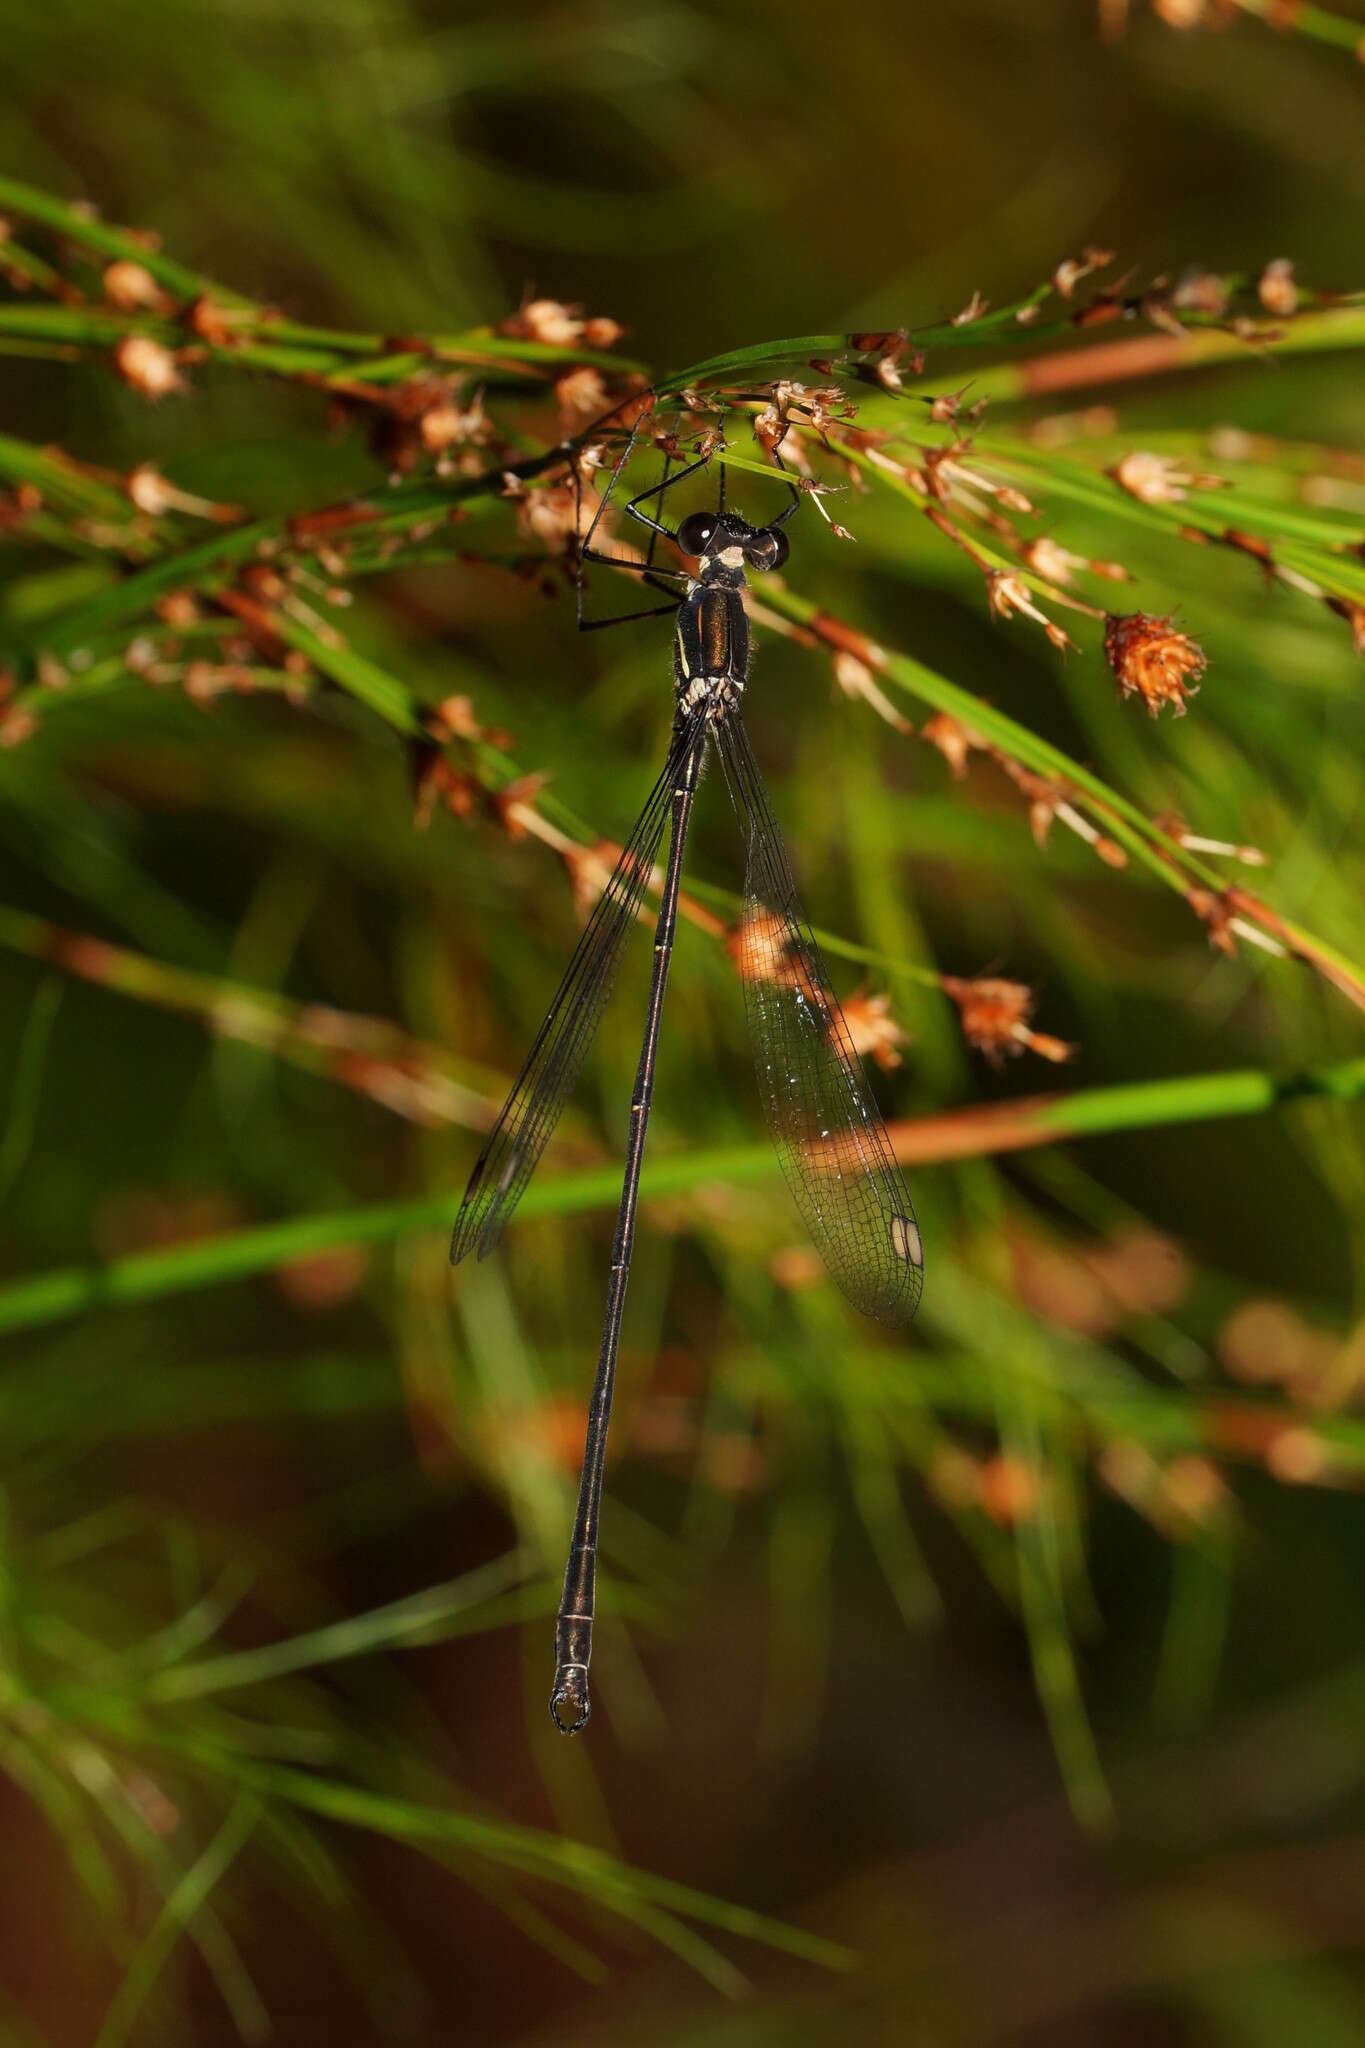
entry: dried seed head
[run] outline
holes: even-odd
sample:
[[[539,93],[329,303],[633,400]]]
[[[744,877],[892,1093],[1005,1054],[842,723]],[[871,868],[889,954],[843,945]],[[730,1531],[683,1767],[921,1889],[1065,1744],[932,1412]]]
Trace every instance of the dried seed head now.
[[[929,418],[934,424],[955,424],[961,415],[963,400],[970,386],[963,386],[956,390],[927,397],[922,402],[927,406]]]
[[[106,266],[102,276],[104,295],[109,304],[124,312],[150,311],[163,314],[173,310],[174,302],[143,265],[128,259],[118,259]]]
[[[600,840],[588,847],[570,841],[561,848],[561,856],[567,869],[576,910],[581,920],[585,922],[601,898],[620,854],[620,848],[605,840]]]
[[[1034,1006],[1033,992],[1025,985],[994,977],[970,979],[942,976],[939,985],[958,1006],[963,1033],[968,1043],[998,1065],[1004,1056],[1028,1049],[1053,1062],[1062,1064],[1073,1056],[1074,1048],[1057,1038],[1033,1032],[1030,1022]]]
[[[165,478],[149,463],[144,463],[130,473],[124,482],[128,497],[138,509],[152,517],[161,517],[173,509],[176,493]]]
[[[128,335],[120,339],[113,351],[116,370],[125,383],[155,402],[168,395],[182,393],[186,388],[172,352],[148,336]]]
[[[425,830],[429,825],[437,804],[441,804],[456,817],[464,818],[471,814],[480,794],[480,787],[472,776],[455,768],[436,747],[420,743],[414,754],[413,770],[414,822],[418,829]]]
[[[804,961],[791,948],[787,921],[773,912],[756,911],[728,933],[725,940],[726,948],[744,979],[800,989],[812,1001],[815,997]]]
[[[833,668],[837,686],[846,697],[862,699],[895,730],[907,736],[914,731],[911,721],[896,709],[877,682],[873,671],[867,662],[847,648],[841,648],[834,653]]]
[[[231,308],[218,305],[205,294],[194,301],[186,317],[191,331],[201,340],[212,347],[225,348],[232,346],[238,339],[240,327],[254,317],[250,309],[242,308]]]
[[[1153,826],[1183,848],[1195,852],[1210,853],[1257,867],[1266,865],[1267,858],[1264,852],[1256,847],[1211,837],[1192,831],[1176,812],[1164,812],[1155,815],[1151,821]]]
[[[995,615],[1007,619],[1016,611],[1042,627],[1052,645],[1063,652],[1074,648],[1076,644],[1064,630],[1038,607],[1021,578],[1009,571],[990,569],[986,572],[990,609]]]
[[[1224,317],[1228,308],[1228,293],[1222,278],[1211,272],[1193,272],[1185,275],[1175,287],[1171,295],[1171,303],[1180,310],[1199,313],[1216,318]]]
[[[483,737],[483,728],[475,714],[471,698],[466,695],[451,695],[439,704],[435,715],[440,727],[442,736],[477,741]]]
[[[545,772],[539,771],[521,776],[495,793],[493,801],[500,820],[509,837],[515,839],[525,836],[529,825],[529,820],[535,813],[534,799],[550,778]]]
[[[947,713],[940,712],[934,714],[921,728],[920,737],[936,748],[948,764],[955,780],[965,779],[971,750],[983,747],[985,743],[976,735]]]
[[[1057,585],[1065,585],[1071,583],[1074,569],[1083,565],[1082,559],[1074,555],[1047,536],[1041,536],[1026,545],[1021,554],[1028,567],[1045,580]]]
[[[1016,611],[1037,615],[1026,586],[1011,572],[992,568],[987,575],[989,609],[997,616],[1007,619]]]
[[[1142,294],[1139,304],[1142,317],[1163,333],[1177,339],[1183,339],[1187,331],[1173,309],[1173,303],[1166,290],[1153,287]]]
[[[1230,957],[1236,953],[1236,936],[1234,930],[1234,915],[1225,894],[1194,886],[1187,889],[1186,894],[1191,907],[1207,928],[1210,946]]]
[[[1026,565],[1046,581],[1063,587],[1073,580],[1074,572],[1081,570],[1113,581],[1124,582],[1131,580],[1131,572],[1121,563],[1082,557],[1063,547],[1048,536],[1041,536],[1026,544],[1019,552]]]
[[[143,463],[124,479],[124,488],[133,504],[148,516],[161,517],[175,510],[221,523],[231,523],[241,517],[240,507],[218,503],[182,490],[165,477],[150,463]]]
[[[783,416],[775,403],[771,401],[755,416],[752,429],[754,437],[770,456],[778,449],[789,431],[789,423]]]
[[[1060,263],[1053,272],[1051,280],[1055,290],[1064,298],[1070,299],[1078,283],[1098,270],[1108,267],[1114,260],[1114,253],[1093,247],[1087,247],[1079,258],[1069,258]]]
[[[524,304],[517,313],[501,324],[500,331],[555,346],[569,346],[579,339],[583,331],[582,309],[547,298],[532,300]]]
[[[489,422],[484,410],[482,392],[477,392],[468,404],[462,404],[454,392],[447,391],[438,396],[418,416],[418,429],[423,446],[430,453],[439,454],[453,446],[461,446],[486,440],[489,430]]]
[[[565,435],[573,434],[602,415],[607,408],[607,391],[602,375],[595,367],[585,366],[573,370],[556,381],[554,391],[560,414],[561,428]]]
[[[526,301],[517,312],[498,325],[499,333],[566,348],[581,340],[594,349],[610,349],[626,332],[616,321],[604,316],[584,317],[581,306],[565,304],[547,297]]]
[[[1154,718],[1165,704],[1171,705],[1177,715],[1184,715],[1188,695],[1197,693],[1198,683],[1208,664],[1202,648],[1190,637],[1174,629],[1170,618],[1139,613],[1106,616],[1103,648],[1123,696],[1138,695]]]
[[[989,309],[989,303],[982,295],[979,290],[975,290],[966,306],[952,317],[951,324],[955,326],[962,326],[973,323],[984,315]]]
[[[859,332],[848,337],[852,350],[875,356],[872,373],[885,389],[896,392],[901,389],[905,370],[916,376],[921,373],[924,363],[923,354],[912,346],[907,330],[901,329],[895,331]],[[821,363],[814,366],[826,372],[831,365]]]
[[[1225,488],[1227,480],[1217,476],[1187,471],[1178,459],[1145,451],[1134,451],[1123,458],[1108,474],[1126,491],[1141,502],[1149,504],[1175,503],[1184,500],[1191,489],[1204,491]]]
[[[578,536],[579,501],[577,489],[570,483],[561,483],[521,489],[520,485],[514,494],[519,498],[517,524],[523,536],[537,541],[553,553],[567,553]],[[583,531],[590,524],[597,502],[595,496],[585,489],[582,494]]]
[[[1028,800],[1030,828],[1036,845],[1045,849],[1053,822],[1060,814],[1069,813],[1073,819],[1079,815],[1071,811],[1065,786],[1035,773],[1007,755],[991,747],[992,756]]]
[[[847,649],[840,649],[834,654],[833,666],[836,683],[843,694],[851,698],[860,697],[867,698],[876,687],[872,671],[866,663]]]
[[[1351,629],[1354,651],[1359,655],[1365,656],[1365,604],[1337,597],[1329,597],[1326,601],[1330,609],[1346,620]]]
[[[907,1042],[907,1034],[890,1013],[890,995],[861,992],[847,999],[842,1007],[856,1051],[861,1055],[868,1055],[885,1071],[892,1071],[903,1063],[899,1047]]]
[[[1266,265],[1258,282],[1258,295],[1265,310],[1276,317],[1291,318],[1298,309],[1299,294],[1294,275],[1294,265],[1290,259],[1279,257]]]

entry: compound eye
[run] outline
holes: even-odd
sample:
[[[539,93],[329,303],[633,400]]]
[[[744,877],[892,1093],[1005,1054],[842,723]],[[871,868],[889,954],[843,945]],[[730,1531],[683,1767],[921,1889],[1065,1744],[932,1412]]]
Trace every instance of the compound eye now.
[[[755,570],[766,572],[780,568],[787,561],[789,554],[789,544],[787,536],[781,528],[769,527],[759,532],[748,545],[746,549],[747,559]]]
[[[704,554],[715,529],[714,515],[698,512],[689,515],[682,521],[678,530],[677,543],[683,553],[692,556],[700,556]]]

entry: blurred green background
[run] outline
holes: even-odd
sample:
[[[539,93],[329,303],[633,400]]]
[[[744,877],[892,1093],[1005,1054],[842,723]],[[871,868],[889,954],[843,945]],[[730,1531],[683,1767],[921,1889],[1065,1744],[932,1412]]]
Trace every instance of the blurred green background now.
[[[495,1102],[536,1026],[578,929],[564,869],[541,842],[442,814],[415,832],[408,750],[352,697],[190,699],[143,684],[72,702],[1,758],[0,1155],[6,1280],[313,1213],[426,1204],[426,1226],[10,1334],[0,1387],[0,2041],[196,2042],[311,2041],[1356,2044],[1365,2032],[1365,1609],[1361,1116],[1346,1104],[1141,1131],[914,1172],[930,1261],[923,1317],[909,1341],[861,1326],[825,1285],[791,1286],[799,1227],[778,1181],[714,1182],[644,1209],[622,1354],[591,1732],[566,1745],[545,1718],[552,1624],[609,1252],[604,1210],[518,1224],[497,1260],[451,1278],[443,1235],[478,1143],[462,1104]],[[1087,242],[1150,276],[1192,263],[1253,274],[1280,255],[1320,287],[1365,286],[1365,72],[1312,15],[1284,33],[1235,5],[1195,30],[1079,0],[477,7],[394,0],[45,0],[6,20],[0,171],[158,234],[166,254],[300,321],[406,335],[501,321],[532,293],[621,320],[628,354],[662,367],[782,335],[926,322],[1025,292]],[[1248,947],[1225,959],[1177,897],[1104,867],[1058,824],[1041,851],[1008,784],[946,765],[831,689],[829,658],[761,629],[749,714],[816,923],[897,963],[1027,981],[1074,1063],[983,1062],[923,974],[873,969],[910,1041],[877,1090],[892,1118],[1054,1088],[1328,1062],[1360,1053],[1360,1012],[1308,971]],[[1347,625],[1243,559],[1068,504],[1048,529],[1076,551],[1129,563],[1132,607],[1177,614],[1211,664],[1182,722],[1119,706],[1088,623],[1079,656],[989,615],[979,575],[925,523],[843,498],[854,549],[802,514],[788,583],[1065,747],[1144,807],[1266,851],[1265,899],[1349,955],[1361,940],[1363,673]],[[670,710],[663,632],[576,637],[567,596],[455,560],[368,579],[338,624],[427,704],[460,693],[593,832],[622,838],[651,780]],[[362,437],[327,432],[316,391],[219,370],[155,409],[95,360],[47,361],[0,354],[0,432],[264,513],[323,506],[374,477]],[[1109,448],[1168,445],[1216,470],[1205,435],[1225,425],[1356,454],[1365,435],[1359,355],[1248,352],[1232,367],[1107,390]],[[651,1141],[656,1155],[760,1140],[739,992],[722,950],[684,924],[670,990]],[[251,993],[392,1025],[441,1053],[450,1094],[426,1123],[264,1044]],[[573,1165],[620,1158],[647,968],[642,940],[607,1017],[561,1141]],[[142,997],[26,957],[18,910],[159,962]],[[0,628],[10,638],[61,594],[62,554],[0,529]],[[712,778],[688,856],[697,883],[737,885],[734,828]],[[1286,448],[1265,458],[1267,493],[1331,468],[1348,539],[1365,520],[1362,472]],[[769,1947],[745,1908],[859,1955]],[[296,1780],[364,1788],[369,1804],[311,1795]],[[204,977],[180,1011],[165,969]]]

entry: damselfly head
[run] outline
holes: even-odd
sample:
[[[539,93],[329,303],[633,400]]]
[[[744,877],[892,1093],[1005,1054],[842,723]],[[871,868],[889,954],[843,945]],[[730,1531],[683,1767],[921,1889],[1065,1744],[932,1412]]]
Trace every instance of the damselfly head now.
[[[683,553],[700,559],[704,566],[704,575],[717,581],[739,582],[746,567],[762,573],[780,567],[786,560],[790,549],[786,535],[777,525],[756,529],[736,514],[724,512],[694,512],[681,521],[676,542]]]

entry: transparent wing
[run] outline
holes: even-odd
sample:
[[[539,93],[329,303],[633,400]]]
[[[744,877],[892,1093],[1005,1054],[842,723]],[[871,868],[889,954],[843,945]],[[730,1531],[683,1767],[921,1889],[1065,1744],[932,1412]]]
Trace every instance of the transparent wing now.
[[[534,1044],[473,1169],[453,1231],[450,1257],[455,1264],[474,1248],[482,1258],[493,1249],[533,1173],[578,1076],[616,977],[625,939],[635,921],[662,842],[677,774],[698,731],[698,714],[676,731],[667,761],[648,798],[576,948]]]
[[[711,730],[747,843],[745,914],[738,955],[755,1063],[768,1126],[783,1170],[815,1244],[837,1284],[858,1309],[888,1322],[908,1323],[918,1305],[923,1283],[922,1243],[909,1194],[885,1126],[869,1088],[847,1024],[800,906],[788,855],[738,709],[733,707]]]

